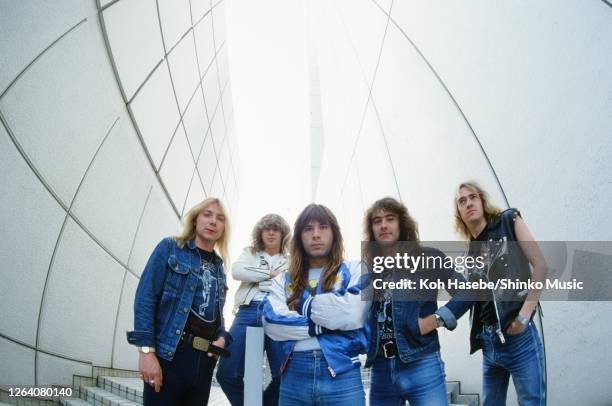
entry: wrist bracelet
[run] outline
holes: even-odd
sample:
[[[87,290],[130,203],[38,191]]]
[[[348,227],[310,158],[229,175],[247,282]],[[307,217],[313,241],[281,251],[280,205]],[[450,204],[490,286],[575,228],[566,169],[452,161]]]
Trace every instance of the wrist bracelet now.
[[[521,324],[524,326],[527,326],[530,320],[530,319],[520,314],[519,313],[516,317],[516,320]]]

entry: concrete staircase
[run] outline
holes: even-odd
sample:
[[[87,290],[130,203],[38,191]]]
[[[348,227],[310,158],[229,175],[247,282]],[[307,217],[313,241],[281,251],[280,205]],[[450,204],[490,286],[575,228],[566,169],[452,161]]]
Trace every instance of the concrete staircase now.
[[[75,395],[71,398],[61,399],[60,404],[66,406],[138,406],[143,404],[143,385],[142,380],[136,377],[122,377],[100,376],[93,382],[85,382],[75,389]],[[215,406],[224,406],[229,404],[220,387],[216,384],[211,386],[211,391],[208,405]]]
[[[479,399],[479,395],[475,394],[462,394],[460,390],[461,388],[461,383],[457,381],[452,382],[446,382],[446,387],[448,400],[450,406],[479,406],[480,401]]]

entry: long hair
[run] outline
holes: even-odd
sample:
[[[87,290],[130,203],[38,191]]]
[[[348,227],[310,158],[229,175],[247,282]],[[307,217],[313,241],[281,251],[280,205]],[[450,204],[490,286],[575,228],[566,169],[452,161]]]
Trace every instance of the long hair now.
[[[366,242],[376,242],[373,230],[373,218],[375,213],[381,210],[389,212],[398,216],[399,228],[400,230],[399,241],[408,241],[414,243],[409,246],[415,255],[420,249],[420,242],[417,222],[409,213],[407,208],[403,203],[392,197],[385,197],[376,201],[366,210],[363,221],[363,240]],[[378,245],[364,244],[364,258],[370,266],[372,257],[382,254],[379,252],[372,252],[382,249]]]
[[[292,291],[287,301],[288,307],[294,309],[297,305],[308,282],[308,272],[310,267],[308,257],[302,242],[302,230],[312,221],[317,221],[322,224],[326,224],[330,226],[332,231],[333,241],[330,251],[328,260],[323,271],[323,281],[322,292],[328,292],[333,289],[336,279],[337,272],[342,264],[344,254],[343,239],[337,219],[334,215],[326,206],[314,203],[307,206],[301,213],[296,220],[294,227],[294,233],[292,238],[290,247],[289,274],[292,286]]]
[[[290,228],[287,222],[280,215],[274,214],[266,214],[257,222],[252,231],[252,244],[250,248],[252,253],[264,251],[264,244],[262,236],[263,231],[270,229],[275,229],[281,232],[281,242],[280,253],[285,255],[288,243],[291,237],[290,232]]]
[[[227,210],[219,198],[211,198],[206,199],[193,207],[183,216],[183,229],[181,233],[174,237],[179,247],[183,248],[188,241],[194,239],[196,235],[196,229],[195,227],[197,216],[210,205],[217,203],[225,217],[224,230],[220,237],[215,243],[214,247],[226,265],[229,261],[228,246],[230,235],[230,222],[227,214]]]
[[[501,213],[501,209],[493,205],[490,200],[490,197],[486,191],[475,181],[466,181],[459,185],[456,190],[454,200],[454,224],[456,232],[465,240],[470,240],[471,234],[467,226],[462,219],[459,211],[458,204],[459,193],[461,188],[464,187],[476,193],[479,197],[482,203],[484,215],[487,222],[494,221],[497,216]]]
[[[404,241],[419,242],[418,224],[410,215],[405,205],[394,198],[390,197],[385,197],[374,202],[372,206],[368,208],[365,214],[363,224],[363,235],[364,241],[372,242],[376,241],[374,235],[372,228],[372,222],[375,211],[383,210],[392,213],[398,216],[400,232],[399,241]]]

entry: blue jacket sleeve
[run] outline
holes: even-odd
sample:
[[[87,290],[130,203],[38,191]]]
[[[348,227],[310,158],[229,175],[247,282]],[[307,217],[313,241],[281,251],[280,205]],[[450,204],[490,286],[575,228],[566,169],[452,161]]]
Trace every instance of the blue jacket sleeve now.
[[[302,312],[307,315],[316,324],[330,330],[341,330],[346,331],[359,329],[364,326],[371,302],[364,300],[361,293],[364,287],[365,279],[362,275],[362,262],[358,261],[348,264],[350,275],[350,280],[346,289],[336,292],[323,293],[316,296],[309,301],[304,303]]]
[[[265,332],[269,336],[276,341],[299,341],[330,332],[330,330],[316,324],[307,316],[295,310],[290,310],[286,304],[287,296],[285,291],[286,277],[286,272],[283,272],[272,280],[270,292],[266,296],[264,300],[264,307],[262,320]]]
[[[170,254],[170,250],[172,242],[170,238],[166,238],[157,245],[149,259],[142,274],[136,291],[134,305],[134,330],[127,332],[127,339],[130,344],[138,346],[155,346],[155,320],[157,307],[163,288],[168,258]]]
[[[442,318],[447,329],[452,330],[456,328],[458,319],[470,309],[474,303],[470,292],[464,289],[449,289],[447,283],[447,291],[453,297],[447,303],[435,312]],[[441,279],[445,279],[447,282],[451,280],[458,282],[465,282],[463,275],[451,268],[448,269],[444,267],[438,271],[441,272]],[[438,251],[438,254],[444,258],[447,258],[442,252]]]

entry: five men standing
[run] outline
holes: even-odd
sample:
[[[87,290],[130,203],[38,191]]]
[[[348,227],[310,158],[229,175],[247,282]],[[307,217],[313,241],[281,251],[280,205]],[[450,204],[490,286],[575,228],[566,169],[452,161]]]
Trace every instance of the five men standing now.
[[[521,405],[544,405],[543,354],[540,339],[531,319],[540,294],[532,291],[521,300],[505,301],[501,292],[490,292],[490,299],[475,303],[472,293],[446,288],[453,297],[442,308],[437,305],[438,289],[409,293],[385,290],[372,296],[372,278],[388,281],[429,276],[443,281],[466,282],[463,276],[451,268],[423,265],[406,274],[398,269],[386,269],[376,276],[371,272],[373,255],[390,255],[403,250],[414,256],[425,256],[443,261],[449,258],[440,251],[420,244],[417,225],[404,204],[392,198],[379,199],[366,211],[363,227],[365,245],[363,262],[345,262],[342,233],[334,214],[324,205],[310,204],[297,216],[292,237],[285,219],[273,214],[264,216],[253,229],[252,245],[247,247],[231,269],[235,279],[242,281],[235,298],[236,317],[229,334],[224,328],[223,311],[227,286],[222,261],[227,258],[229,222],[221,201],[209,198],[186,213],[183,234],[160,242],[149,259],[136,292],[134,330],[128,333],[128,341],[140,348],[139,368],[144,384],[144,406],[177,404],[198,405],[206,404],[217,356],[223,356],[216,377],[233,406],[244,404],[244,359],[246,326],[264,326],[265,344],[273,380],[264,393],[264,405],[366,404],[361,378],[359,354],[367,354],[365,367],[371,367],[370,405],[447,405],[444,364],[441,358],[437,328],[455,329],[458,319],[473,306],[473,321],[470,339],[473,352],[482,348],[484,405],[504,405],[509,378],[512,374]],[[482,247],[477,241],[509,240],[519,242],[521,250],[506,256],[512,274],[520,278],[530,277],[529,263],[534,267],[534,278],[544,279],[546,265],[536,244],[515,208],[502,212],[490,205],[486,194],[477,184],[465,182],[457,190],[455,216],[457,230],[469,243],[468,256],[478,256]],[[486,278],[500,277],[491,273],[491,262]],[[285,252],[290,238],[289,255]]]

